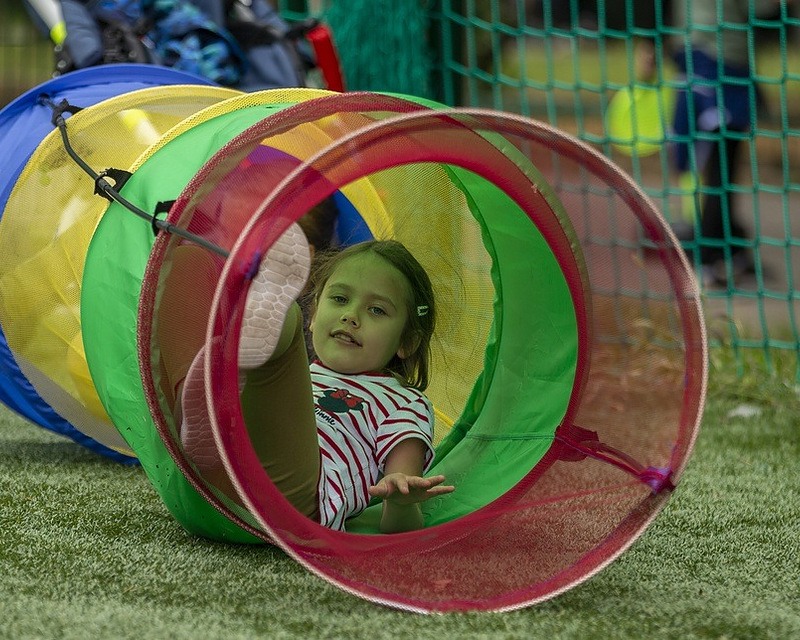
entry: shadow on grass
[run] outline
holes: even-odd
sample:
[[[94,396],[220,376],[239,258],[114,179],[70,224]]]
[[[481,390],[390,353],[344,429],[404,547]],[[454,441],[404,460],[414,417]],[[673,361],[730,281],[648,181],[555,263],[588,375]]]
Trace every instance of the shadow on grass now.
[[[21,462],[26,464],[47,465],[77,465],[88,466],[106,469],[111,468],[124,468],[139,465],[122,464],[92,451],[75,442],[66,439],[50,440],[32,439],[4,439],[4,445],[0,450],[0,465],[11,465]],[[61,438],[53,433],[52,438]]]

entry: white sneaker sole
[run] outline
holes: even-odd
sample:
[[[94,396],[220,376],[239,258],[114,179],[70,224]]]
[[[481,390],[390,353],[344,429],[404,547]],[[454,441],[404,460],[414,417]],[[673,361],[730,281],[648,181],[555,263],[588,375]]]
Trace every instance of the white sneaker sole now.
[[[296,222],[274,243],[260,263],[258,271],[251,283],[247,296],[240,335],[238,358],[239,369],[253,369],[265,363],[273,353],[277,345],[288,310],[302,291],[309,276],[311,259],[307,239]]]

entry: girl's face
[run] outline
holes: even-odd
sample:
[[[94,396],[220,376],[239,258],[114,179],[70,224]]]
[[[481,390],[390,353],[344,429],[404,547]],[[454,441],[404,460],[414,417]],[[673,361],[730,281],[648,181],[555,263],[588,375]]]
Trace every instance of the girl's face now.
[[[337,266],[326,283],[319,298],[310,324],[314,348],[319,359],[325,366],[340,373],[351,374],[382,370],[396,354],[403,359],[407,354],[400,343],[408,317],[409,285],[402,273],[380,256],[367,252],[347,258]]]

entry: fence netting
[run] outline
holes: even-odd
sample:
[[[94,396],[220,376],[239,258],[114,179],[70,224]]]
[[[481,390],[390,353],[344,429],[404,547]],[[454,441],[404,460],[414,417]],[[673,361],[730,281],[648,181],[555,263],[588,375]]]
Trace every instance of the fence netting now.
[[[488,107],[533,117],[580,137],[616,162],[642,186],[671,224],[698,276],[712,344],[730,345],[741,369],[750,356],[765,360],[768,366],[800,372],[800,221],[794,211],[800,203],[800,102],[792,99],[800,87],[800,8],[792,3],[757,0],[672,0],[664,2],[631,0],[420,0],[411,3],[382,0],[281,0],[275,3],[287,20],[296,20],[311,15],[323,18],[332,29],[349,89],[393,91],[436,99],[454,106]],[[0,105],[46,79],[52,71],[52,45],[26,13],[23,0],[11,0],[0,9]],[[642,239],[632,237],[618,240],[636,246]]]

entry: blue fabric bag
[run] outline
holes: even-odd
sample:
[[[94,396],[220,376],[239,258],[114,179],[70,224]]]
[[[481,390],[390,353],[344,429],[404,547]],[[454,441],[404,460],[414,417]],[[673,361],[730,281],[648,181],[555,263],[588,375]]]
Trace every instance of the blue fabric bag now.
[[[249,91],[270,88],[305,85],[305,72],[312,64],[309,57],[300,50],[289,26],[266,0],[60,0],[67,36],[57,49],[57,71],[61,73],[93,65],[124,62],[156,64],[199,75],[216,83]],[[246,35],[246,42],[239,38],[240,34]]]

